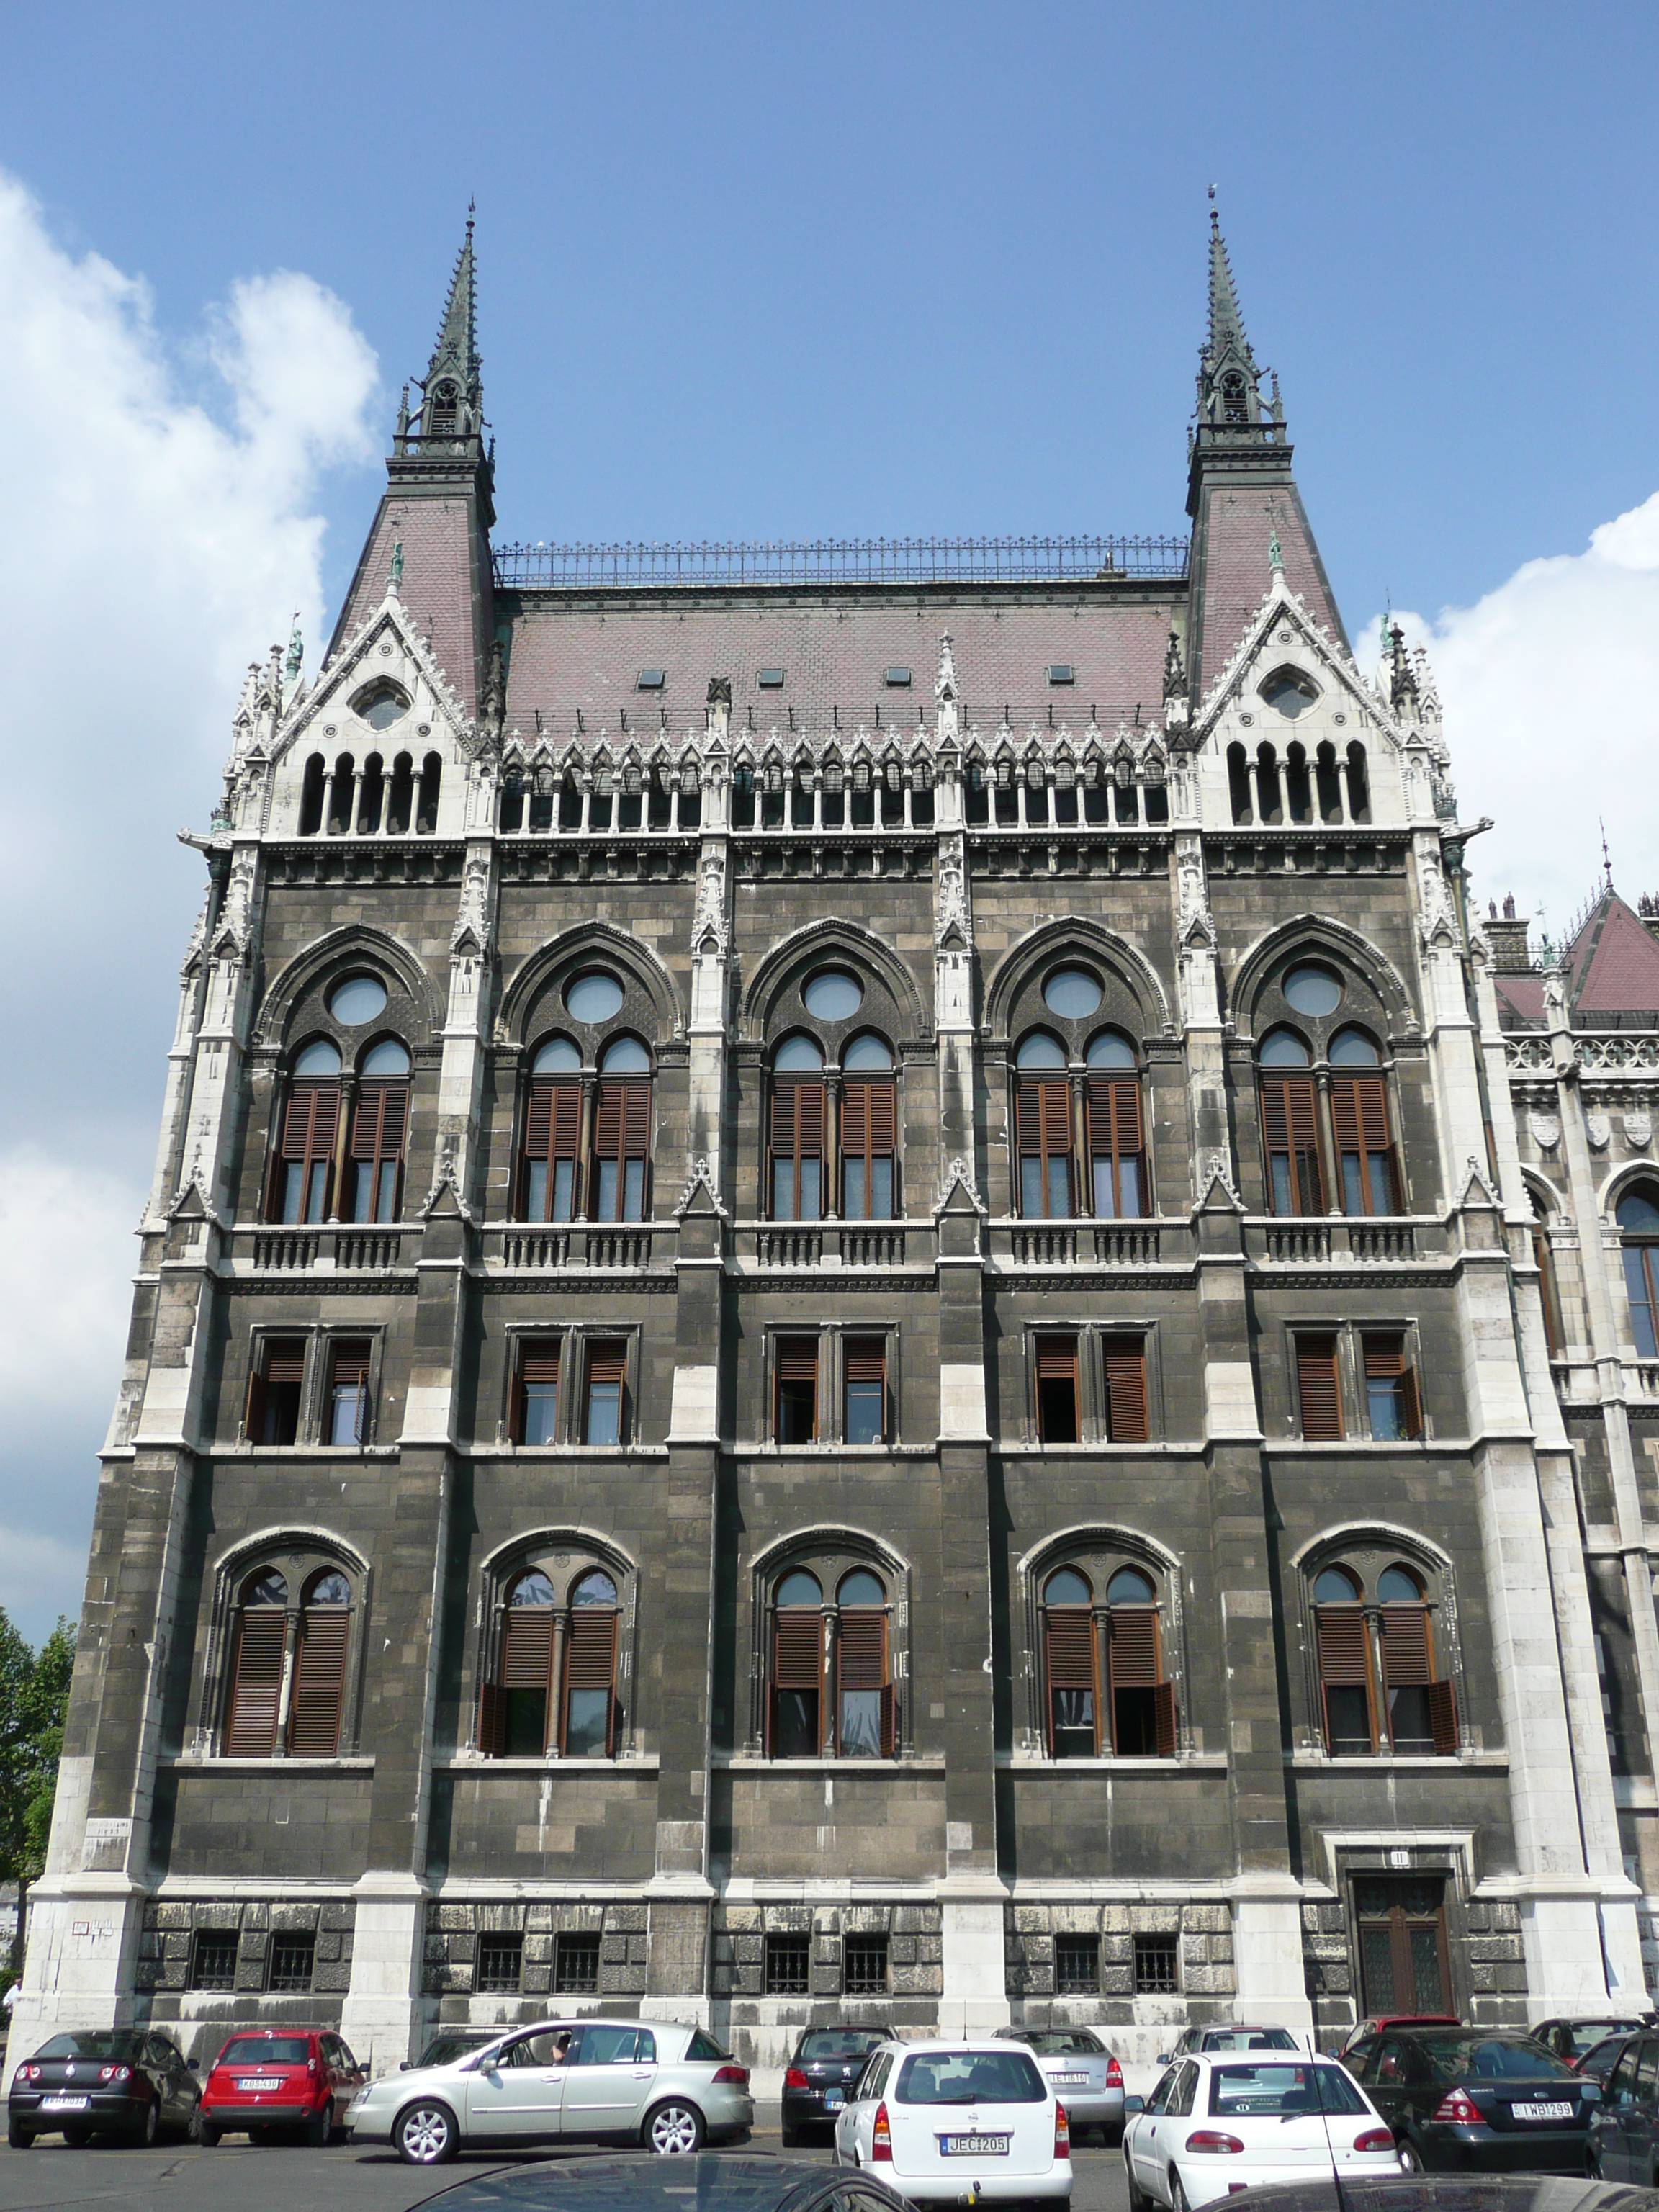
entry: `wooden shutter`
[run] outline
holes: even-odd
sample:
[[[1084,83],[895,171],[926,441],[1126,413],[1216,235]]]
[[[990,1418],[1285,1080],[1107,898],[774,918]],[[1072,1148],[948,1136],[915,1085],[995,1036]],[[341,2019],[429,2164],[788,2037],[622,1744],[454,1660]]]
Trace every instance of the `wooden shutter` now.
[[[880,1693],[881,1756],[890,1758],[896,1756],[896,1699],[895,1686],[890,1682],[882,1685]]]
[[[848,1082],[844,1090],[842,1111],[841,1138],[842,1150],[844,1156],[865,1158],[869,1151],[869,1086],[862,1083]]]
[[[1152,1606],[1113,1606],[1109,1612],[1109,1669],[1112,1689],[1154,1687],[1161,1678],[1158,1609]]]
[[[1044,1623],[1044,1657],[1048,1695],[1049,1748],[1053,1752],[1053,1693],[1057,1690],[1082,1689],[1091,1692],[1095,1714],[1095,1741],[1099,1747],[1099,1709],[1093,1615],[1086,1607],[1057,1607],[1046,1610]]]
[[[1091,1076],[1087,1084],[1089,1139],[1091,1153],[1124,1158],[1137,1155],[1142,1148],[1139,1082],[1135,1077]]]
[[[1389,1688],[1429,1684],[1432,1674],[1428,1609],[1420,1604],[1384,1605],[1381,1609],[1382,1656],[1384,1682]]]
[[[483,1683],[479,1689],[477,1729],[477,1749],[487,1756],[499,1756],[504,1754],[506,1737],[506,1701],[503,1688],[495,1683]]]
[[[560,1347],[556,1340],[521,1340],[517,1372],[513,1380],[509,1420],[510,1433],[514,1443],[524,1443],[526,1419],[526,1386],[530,1383],[550,1384],[556,1389],[559,1380]]]
[[[612,1750],[615,1707],[614,1692],[618,1617],[616,1610],[611,1607],[574,1607],[568,1619],[565,1657],[566,1711],[570,1691],[599,1690],[607,1693],[605,1753],[608,1757]]]
[[[1333,1076],[1331,1088],[1333,1122],[1339,1149],[1347,1152],[1387,1152],[1389,1142],[1385,1081],[1381,1075]]]
[[[285,1109],[282,1158],[287,1161],[329,1157],[332,1154],[337,1122],[340,1093],[338,1081],[331,1079],[322,1083],[296,1082],[291,1088]]]
[[[849,1608],[840,1615],[837,1655],[840,1688],[846,1690],[880,1689],[887,1680],[887,1624],[884,1612],[873,1608]]]
[[[884,1350],[880,1340],[848,1340],[844,1356],[846,1378],[848,1382],[884,1382],[885,1364]]]
[[[301,1383],[304,1380],[305,1347],[303,1342],[281,1340],[267,1343],[264,1361],[264,1377],[270,1383]]]
[[[1065,1078],[1024,1078],[1020,1079],[1018,1094],[1018,1146],[1022,1155],[1068,1154],[1070,1151],[1070,1118],[1069,1085]]]
[[[502,1640],[500,1685],[504,1689],[548,1689],[550,1684],[554,1623],[551,1607],[511,1607],[507,1609]]]
[[[1453,1683],[1449,1680],[1431,1682],[1428,1686],[1428,1702],[1434,1749],[1437,1755],[1455,1756],[1459,1748],[1459,1734]]]
[[[1176,1757],[1177,1747],[1177,1719],[1174,1683],[1165,1680],[1154,1685],[1154,1737],[1156,1755],[1162,1758]]]
[[[1303,1434],[1306,1440],[1341,1440],[1342,1432],[1335,1337],[1322,1336],[1299,1336],[1296,1340],[1297,1377]]]
[[[1365,1691],[1368,1713],[1370,1709],[1370,1674],[1366,1625],[1361,1607],[1340,1604],[1316,1607],[1316,1637],[1322,1690],[1358,1687]],[[1332,1749],[1333,1736],[1328,1707],[1326,1713],[1326,1749]]]
[[[1398,1383],[1401,1420],[1406,1435],[1414,1437],[1420,1432],[1421,1422],[1416,1376],[1406,1359],[1405,1339],[1401,1336],[1368,1336],[1364,1337],[1364,1362],[1367,1381],[1393,1381]]]
[[[773,1150],[781,1156],[820,1153],[823,1138],[825,1090],[821,1078],[781,1078],[775,1081],[773,1103]]]
[[[845,1153],[881,1156],[892,1152],[896,1144],[896,1089],[891,1079],[849,1079],[844,1088],[842,1110],[842,1149]]]
[[[1070,1381],[1075,1388],[1077,1375],[1077,1347],[1074,1337],[1040,1336],[1036,1340],[1036,1376],[1038,1382],[1058,1380]]]
[[[241,1613],[238,1625],[224,1745],[227,1756],[269,1757],[275,1748],[276,1722],[285,1647],[287,1614],[283,1608],[275,1607],[246,1609]]]
[[[354,1110],[349,1156],[356,1162],[395,1159],[401,1156],[407,1105],[407,1086],[400,1083],[368,1085],[360,1093]]]
[[[599,1341],[588,1347],[586,1364],[589,1384],[622,1384],[625,1377],[626,1350],[624,1346],[611,1341]]]
[[[793,1690],[818,1690],[822,1682],[822,1616],[811,1608],[781,1608],[775,1614],[773,1680],[775,1687]]]
[[[1267,1153],[1288,1154],[1291,1162],[1293,1205],[1297,1212],[1317,1211],[1322,1201],[1318,1160],[1316,1091],[1311,1075],[1262,1075],[1261,1088],[1263,1135]]]
[[[816,1339],[785,1338],[779,1340],[776,1358],[777,1376],[780,1382],[807,1382],[817,1388],[818,1361]]]
[[[364,1386],[368,1381],[370,1362],[368,1346],[356,1340],[336,1343],[332,1354],[331,1379],[335,1386]]]
[[[1144,1344],[1141,1340],[1103,1340],[1110,1442],[1146,1442],[1149,1434]]]
[[[644,1158],[648,1151],[650,1093],[648,1082],[602,1081],[599,1085],[594,1144],[595,1157],[609,1159]]]
[[[332,1757],[337,1751],[350,1612],[345,1607],[308,1607],[301,1614],[289,1717],[289,1749],[295,1756]]]
[[[538,1079],[532,1081],[526,1110],[525,1148],[526,1158],[573,1158],[578,1147],[580,1112],[580,1088],[579,1083],[550,1081]]]

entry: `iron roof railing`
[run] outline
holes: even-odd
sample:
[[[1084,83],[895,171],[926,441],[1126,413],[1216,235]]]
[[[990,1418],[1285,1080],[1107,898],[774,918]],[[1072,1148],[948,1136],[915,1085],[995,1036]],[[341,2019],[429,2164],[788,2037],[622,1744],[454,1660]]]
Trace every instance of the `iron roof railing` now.
[[[1070,583],[1129,579],[1183,581],[1187,573],[1188,540],[1183,537],[1054,537],[980,538],[912,538],[750,544],[731,543],[511,544],[494,549],[494,576],[497,586],[560,589],[887,582],[911,583],[1000,581]]]

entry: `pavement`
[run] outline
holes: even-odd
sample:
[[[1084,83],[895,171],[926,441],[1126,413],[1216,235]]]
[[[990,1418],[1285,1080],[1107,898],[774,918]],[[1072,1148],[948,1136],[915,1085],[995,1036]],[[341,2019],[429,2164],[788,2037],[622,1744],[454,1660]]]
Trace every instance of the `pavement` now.
[[[159,2144],[149,2152],[116,2146],[70,2149],[58,2137],[44,2137],[26,2152],[0,2147],[0,2212],[34,2212],[34,2208],[110,2206],[118,2212],[223,2212],[228,2203],[244,2212],[407,2212],[465,2179],[496,2168],[616,2153],[599,2146],[506,2159],[464,2154],[437,2172],[406,2167],[384,2146],[313,2151],[295,2144],[253,2148],[241,2136],[229,2136],[211,2151],[190,2144]],[[1091,2143],[1074,2150],[1073,2212],[1128,2212],[1121,2154]],[[776,2109],[763,2106],[749,2145],[729,2154],[774,2156],[817,2164],[830,2162],[829,2144],[782,2152]]]

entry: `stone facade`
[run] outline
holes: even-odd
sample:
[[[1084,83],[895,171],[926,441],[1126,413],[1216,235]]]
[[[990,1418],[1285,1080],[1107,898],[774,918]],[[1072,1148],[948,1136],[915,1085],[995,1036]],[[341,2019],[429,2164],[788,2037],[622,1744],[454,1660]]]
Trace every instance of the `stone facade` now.
[[[383,2071],[441,2021],[495,2024],[566,2006],[700,2020],[766,2064],[812,2019],[951,2031],[1086,2017],[1145,2060],[1183,2022],[1233,2012],[1339,2033],[1362,2008],[1437,1999],[1494,2021],[1642,2000],[1644,1937],[1623,1841],[1638,1800],[1606,1747],[1590,1626],[1654,1465],[1607,1410],[1611,1353],[1553,1368],[1487,940],[1463,921],[1461,830],[1431,680],[1399,647],[1375,682],[1355,667],[1293,480],[1282,413],[1261,391],[1218,233],[1189,480],[1192,547],[933,549],[899,574],[871,558],[494,553],[466,246],[419,411],[400,419],[386,495],[318,678],[278,653],[249,673],[185,969],[125,1371],[106,1450],[48,1874],[38,1888],[15,2051],[51,2023],[167,2017],[205,2045],[232,2018],[325,2016]],[[267,1936],[288,1912],[313,1916],[313,1995],[273,1987]],[[1641,1637],[1607,1640],[1613,1698],[1645,1695]]]

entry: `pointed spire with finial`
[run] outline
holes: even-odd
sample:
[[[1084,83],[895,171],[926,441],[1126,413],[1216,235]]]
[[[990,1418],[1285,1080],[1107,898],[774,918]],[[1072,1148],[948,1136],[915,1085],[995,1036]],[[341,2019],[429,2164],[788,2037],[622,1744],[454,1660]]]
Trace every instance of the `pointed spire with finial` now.
[[[1264,415],[1260,389],[1263,372],[1258,368],[1249,346],[1212,184],[1209,189],[1210,210],[1208,322],[1198,380],[1198,415],[1200,431],[1212,436],[1243,434],[1257,436],[1265,420],[1282,436],[1283,413],[1275,378],[1270,410]]]
[[[424,396],[418,416],[420,437],[423,444],[433,440],[466,441],[480,440],[483,429],[481,362],[477,344],[474,243],[475,204],[470,202],[464,240],[458,255],[438,335],[425,377],[416,380]]]

